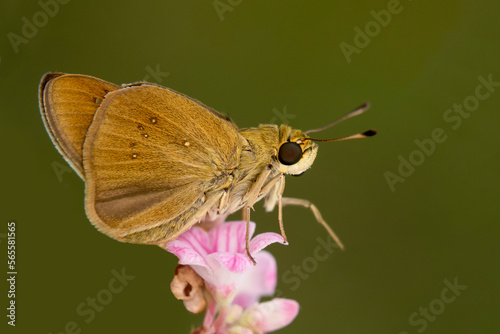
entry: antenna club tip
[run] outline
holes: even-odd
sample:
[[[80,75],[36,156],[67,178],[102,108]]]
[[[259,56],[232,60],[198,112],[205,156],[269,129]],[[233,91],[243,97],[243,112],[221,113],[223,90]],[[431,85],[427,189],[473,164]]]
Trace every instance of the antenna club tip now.
[[[363,133],[363,135],[367,137],[370,137],[375,135],[376,133],[377,135],[377,131],[375,130],[369,130]]]

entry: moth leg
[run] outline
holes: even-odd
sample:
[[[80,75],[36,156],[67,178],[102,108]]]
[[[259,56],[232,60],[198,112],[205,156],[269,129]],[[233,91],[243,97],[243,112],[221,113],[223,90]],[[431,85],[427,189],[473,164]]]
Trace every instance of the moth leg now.
[[[246,204],[243,209],[243,218],[246,222],[246,251],[248,256],[252,261],[256,265],[255,259],[251,256],[249,248],[249,236],[250,214],[250,209],[253,209],[253,205],[261,193],[263,187],[265,182],[270,174],[272,170],[271,166],[268,166],[260,173],[255,182],[244,197],[242,202]]]
[[[247,211],[245,206],[242,210],[242,219],[243,221],[247,221],[247,216],[250,214],[248,213],[247,215]]]
[[[287,243],[287,238],[284,229],[282,215],[282,195],[284,191],[285,185],[285,178],[283,174],[281,174],[274,178],[265,186],[259,191],[259,195],[268,193],[268,196],[266,197],[265,206],[267,211],[272,211],[276,204],[276,198],[278,202],[278,215],[279,223],[281,234],[285,243]],[[243,210],[243,220],[245,220],[249,214],[246,213],[246,210]]]
[[[261,191],[261,194],[266,194],[264,205],[267,212],[273,211],[274,207],[278,204],[278,215],[279,223],[281,234],[285,243],[287,243],[287,238],[284,229],[282,214],[282,195],[284,191],[285,185],[285,179],[284,174],[280,174],[270,181],[268,183]]]
[[[269,195],[275,186],[278,181],[280,181],[281,177],[283,177],[283,174],[279,174],[279,175],[269,181],[268,184],[261,189],[260,194],[265,194],[267,193]],[[274,208],[275,203],[272,205]],[[273,211],[271,210],[273,209],[269,210],[267,211]]]
[[[285,243],[287,243],[287,238],[284,229],[282,213],[283,201],[283,194],[285,186],[285,179],[284,175],[282,175],[279,180],[277,192],[278,202],[278,217],[281,234]]]
[[[256,265],[256,261],[255,260],[250,253],[249,246],[249,238],[250,218],[250,208],[251,207],[247,206],[242,210],[245,212],[246,220],[246,234],[245,238],[246,244],[246,248],[247,256],[250,258],[254,265]]]
[[[270,174],[272,170],[272,166],[267,166],[259,175],[256,180],[247,193],[243,198],[243,203],[245,203],[245,207],[251,207],[253,210],[253,205],[257,200],[260,194],[265,182]]]
[[[331,228],[325,221],[322,216],[320,212],[314,204],[307,200],[303,199],[283,197],[280,197],[282,206],[291,205],[301,206],[303,207],[310,208],[314,215],[318,223],[320,223],[328,232],[335,242],[336,242],[340,249],[344,250],[344,246],[338,237]]]
[[[229,202],[229,189],[224,189],[224,191],[221,197],[218,205],[217,212],[218,214],[222,214],[225,213]]]

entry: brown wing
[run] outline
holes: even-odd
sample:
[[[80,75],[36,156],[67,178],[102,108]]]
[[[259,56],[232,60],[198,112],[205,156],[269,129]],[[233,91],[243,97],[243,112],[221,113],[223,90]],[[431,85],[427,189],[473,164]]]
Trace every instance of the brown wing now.
[[[144,82],[134,82],[136,83],[124,84],[123,83],[122,87],[132,87],[146,85],[150,86],[154,86],[167,90],[188,100],[193,102],[199,106],[210,112],[215,116],[224,120],[231,123],[232,127],[233,127],[238,130],[238,127],[233,122],[230,118],[229,116],[220,113],[197,100],[190,97],[184,94],[175,91],[171,89],[154,83]]]
[[[120,86],[90,76],[58,73],[48,73],[41,79],[39,94],[40,109],[45,126],[55,146],[81,178],[84,180],[82,160],[84,139],[97,109],[107,93],[120,88]]]
[[[155,243],[161,238],[172,239],[194,223],[192,218],[207,199],[205,193],[213,201],[212,195],[228,185],[231,171],[238,166],[243,139],[231,123],[215,114],[197,102],[171,90],[155,85],[142,83],[108,93],[97,111],[84,143],[83,159],[86,178],[86,211],[92,223],[104,233],[118,240],[140,243]],[[142,232],[142,236],[131,238],[126,236]]]

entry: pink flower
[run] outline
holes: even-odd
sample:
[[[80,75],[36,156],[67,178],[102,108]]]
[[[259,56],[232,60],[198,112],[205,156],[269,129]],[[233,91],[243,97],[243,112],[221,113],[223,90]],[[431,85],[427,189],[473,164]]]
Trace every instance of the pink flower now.
[[[260,333],[265,333],[277,330],[287,325],[293,321],[298,312],[299,306],[297,302],[293,300],[276,298],[271,301],[255,304],[246,309],[233,327],[231,333],[239,333],[234,329],[241,328],[241,333],[245,333],[244,329],[251,329],[255,332]]]
[[[206,302],[208,306],[203,325],[196,333],[262,333],[272,331],[288,325],[298,313],[298,303],[292,300],[276,299],[258,304],[260,297],[273,295],[276,286],[277,272],[276,261],[272,255],[262,249],[275,242],[283,243],[283,237],[274,233],[263,233],[250,240],[249,245],[251,255],[257,261],[255,266],[246,253],[245,245],[246,223],[242,221],[237,222],[227,222],[216,226],[208,232],[199,227],[195,226],[176,239],[167,244],[166,249],[178,257],[180,266],[189,266],[192,273],[184,269],[176,271],[176,276],[171,286],[174,294],[178,299],[183,299],[187,309],[193,312],[202,310]],[[250,223],[249,237],[251,238],[255,230],[255,223]]]

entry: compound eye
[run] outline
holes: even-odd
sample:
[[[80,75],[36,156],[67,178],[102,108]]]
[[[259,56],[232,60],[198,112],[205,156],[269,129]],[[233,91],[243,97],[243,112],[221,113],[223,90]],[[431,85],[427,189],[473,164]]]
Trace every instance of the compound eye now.
[[[301,159],[302,155],[302,150],[299,144],[298,144],[294,142],[287,142],[280,146],[278,157],[280,162],[284,165],[292,165],[296,163]]]

